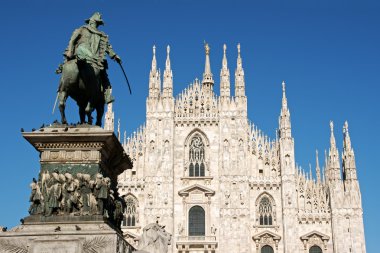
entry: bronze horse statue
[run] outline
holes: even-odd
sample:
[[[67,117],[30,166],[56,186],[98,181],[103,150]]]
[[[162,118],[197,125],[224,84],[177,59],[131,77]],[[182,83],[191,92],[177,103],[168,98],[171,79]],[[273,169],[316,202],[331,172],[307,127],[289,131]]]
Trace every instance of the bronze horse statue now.
[[[62,73],[61,74],[58,92],[59,104],[59,108],[61,115],[61,124],[67,124],[65,113],[66,101],[69,96],[76,101],[79,108],[80,123],[83,124],[85,123],[92,124],[93,122],[91,114],[95,109],[97,112],[96,121],[96,125],[101,126],[103,114],[104,114],[104,103],[105,105],[104,94],[102,84],[101,69],[95,68],[85,61],[73,59],[64,63],[61,69]],[[85,120],[87,115],[87,121]]]

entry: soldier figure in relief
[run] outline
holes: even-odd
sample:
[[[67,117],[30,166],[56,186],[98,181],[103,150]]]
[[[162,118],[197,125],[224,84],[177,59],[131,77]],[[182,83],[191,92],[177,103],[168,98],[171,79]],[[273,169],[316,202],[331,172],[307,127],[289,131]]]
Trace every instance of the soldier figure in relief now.
[[[29,213],[32,215],[34,214],[38,214],[42,213],[42,205],[43,197],[41,193],[39,185],[36,179],[34,178],[33,177],[33,181],[30,185],[32,192],[30,196],[30,200],[31,204],[29,209]]]
[[[105,179],[101,174],[97,174],[97,177],[95,183],[95,191],[94,189],[96,200],[97,200],[98,210],[97,214],[99,215],[103,215],[106,213],[104,212],[106,207],[109,195],[109,188]]]

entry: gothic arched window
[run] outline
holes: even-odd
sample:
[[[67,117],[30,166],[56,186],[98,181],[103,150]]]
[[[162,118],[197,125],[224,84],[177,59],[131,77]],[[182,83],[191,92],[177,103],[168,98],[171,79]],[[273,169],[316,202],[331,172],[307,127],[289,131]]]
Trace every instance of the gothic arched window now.
[[[318,246],[313,246],[309,249],[309,253],[322,253],[322,249]]]
[[[193,206],[189,211],[189,236],[205,236],[205,212],[203,208],[199,206]]]
[[[191,140],[189,148],[189,176],[192,177],[200,177],[205,176],[205,146],[203,142],[201,137],[197,134]]]
[[[125,200],[126,206],[123,221],[123,226],[131,227],[136,226],[137,218],[137,208],[138,204],[137,200],[134,196],[130,195],[129,195],[125,197]]]
[[[268,197],[267,196],[263,196],[265,197],[262,197],[259,203],[259,208],[258,212],[259,218],[259,224],[262,225],[272,225],[273,223],[273,211],[272,204]]]
[[[274,253],[274,251],[272,247],[268,245],[266,245],[261,248],[261,253]]]

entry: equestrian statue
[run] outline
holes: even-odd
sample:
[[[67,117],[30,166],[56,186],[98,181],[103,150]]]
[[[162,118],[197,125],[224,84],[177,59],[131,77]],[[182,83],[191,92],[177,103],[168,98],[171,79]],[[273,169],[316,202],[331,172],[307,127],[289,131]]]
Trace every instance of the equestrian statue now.
[[[106,34],[98,29],[99,25],[104,25],[100,12],[95,12],[89,19],[85,20],[86,24],[75,30],[72,35],[67,48],[64,53],[64,63],[60,65],[56,72],[61,74],[57,98],[59,101],[59,108],[61,115],[61,124],[67,124],[65,113],[66,100],[69,96],[76,101],[79,108],[80,124],[86,123],[93,124],[91,113],[95,110],[97,110],[96,125],[101,126],[105,103],[112,103],[114,99],[111,93],[111,85],[106,71],[108,67],[106,56],[107,55],[121,66],[121,59],[114,51]]]

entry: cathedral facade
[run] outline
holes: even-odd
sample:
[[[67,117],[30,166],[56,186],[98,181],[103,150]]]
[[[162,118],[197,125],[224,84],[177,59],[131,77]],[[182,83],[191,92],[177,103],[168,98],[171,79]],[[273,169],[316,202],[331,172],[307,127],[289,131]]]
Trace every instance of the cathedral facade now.
[[[147,224],[157,222],[173,235],[169,252],[189,253],[193,252],[224,253],[366,253],[361,195],[357,177],[354,152],[351,144],[347,123],[343,126],[344,144],[341,159],[335,142],[333,122],[331,122],[330,148],[325,157],[322,174],[317,155],[315,177],[296,166],[290,116],[284,83],[277,138],[271,140],[247,118],[247,101],[244,74],[240,49],[238,44],[237,67],[234,74],[234,96],[230,95],[232,87],[227,62],[225,45],[220,76],[220,95],[214,94],[214,82],[209,59],[210,49],[206,43],[205,68],[202,81],[196,80],[174,99],[173,94],[173,77],[168,48],[165,68],[161,83],[161,74],[158,70],[154,47],[152,64],[149,77],[149,95],[146,101],[146,122],[131,136],[122,141],[125,150],[133,162],[133,169],[125,171],[118,179],[118,189],[126,204],[122,227],[128,241],[138,246],[138,239]],[[109,106],[104,127],[113,131],[113,120],[112,105]]]

